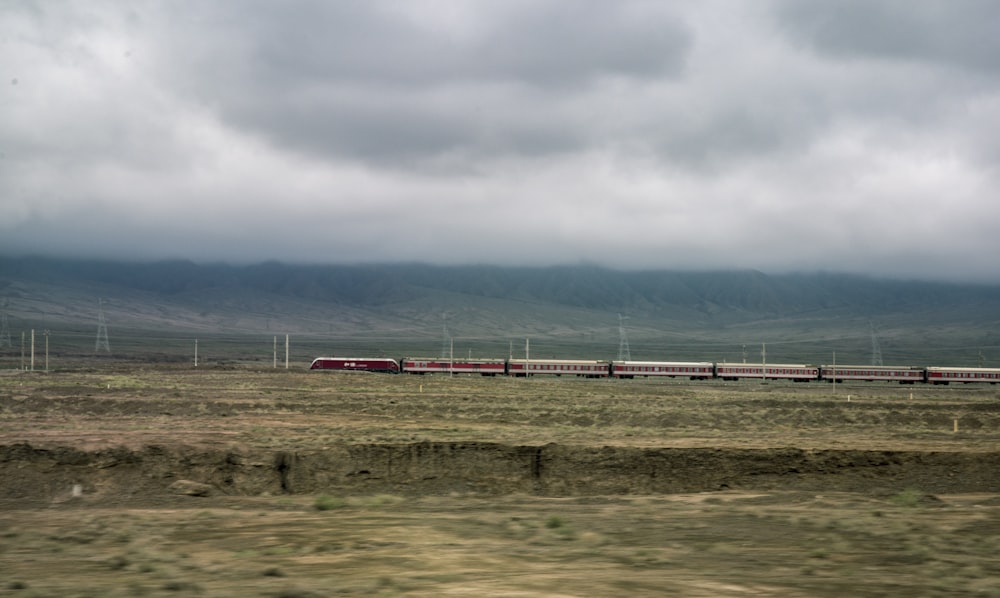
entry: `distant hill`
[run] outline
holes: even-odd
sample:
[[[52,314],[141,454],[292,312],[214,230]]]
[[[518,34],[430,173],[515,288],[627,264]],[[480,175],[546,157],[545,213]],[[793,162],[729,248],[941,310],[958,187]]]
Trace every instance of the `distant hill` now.
[[[619,313],[625,318],[628,341],[639,354],[680,347],[694,357],[725,351],[731,359],[749,343],[755,360],[758,345],[769,341],[775,354],[823,353],[832,345],[860,359],[872,350],[872,329],[889,354],[922,358],[930,346],[960,353],[966,362],[983,351],[1000,354],[1000,287],[876,279],[833,273],[770,275],[755,271],[699,272],[657,271],[620,271],[591,266],[520,268],[489,266],[444,267],[421,264],[346,265],[295,265],[268,263],[245,266],[168,261],[149,263],[62,260],[42,258],[0,258],[0,298],[12,320],[42,324],[94,322],[98,298],[105,299],[109,320],[119,327],[235,333],[290,332],[333,336],[372,335],[382,338],[423,339],[436,351],[444,331],[462,340],[492,339],[503,345],[528,336],[557,345],[598,345],[612,352],[619,348]]]

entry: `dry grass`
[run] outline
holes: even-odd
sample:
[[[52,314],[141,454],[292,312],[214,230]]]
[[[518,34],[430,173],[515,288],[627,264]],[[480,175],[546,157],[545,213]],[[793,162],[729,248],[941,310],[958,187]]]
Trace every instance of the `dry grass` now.
[[[0,596],[613,596],[854,596],[1000,596],[1000,496],[981,494],[930,494],[915,486],[892,493],[774,492],[725,491],[701,494],[579,496],[573,497],[363,494],[179,497],[132,502],[89,491],[77,500],[61,495],[44,502],[0,500]],[[528,380],[360,375],[275,371],[134,369],[110,373],[100,371],[0,376],[0,444],[68,445],[83,448],[149,444],[238,447],[266,450],[315,450],[341,444],[483,441],[521,445],[856,448],[937,451],[995,450],[1000,444],[1000,403],[993,387],[925,388],[871,384],[833,389],[824,385],[695,383],[651,381]]]
[[[750,494],[724,493],[708,499],[700,495],[543,499],[518,495],[488,499],[469,497],[425,497],[374,504],[355,497],[336,510],[316,511],[307,496],[289,500],[249,498],[218,504],[210,511],[182,508],[151,510],[90,509],[4,510],[0,516],[5,531],[0,542],[8,595],[150,596],[187,594],[273,596],[283,592],[311,592],[315,595],[562,595],[778,595],[801,596],[882,595],[1000,595],[1000,567],[994,557],[1000,546],[998,507],[983,496],[950,496],[934,507],[907,506],[849,495]]]

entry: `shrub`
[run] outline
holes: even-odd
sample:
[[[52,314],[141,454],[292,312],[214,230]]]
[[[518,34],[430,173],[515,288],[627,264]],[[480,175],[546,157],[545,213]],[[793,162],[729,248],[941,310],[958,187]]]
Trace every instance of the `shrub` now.
[[[323,494],[317,497],[314,505],[317,510],[323,511],[342,508],[346,505],[345,501],[343,499]]]
[[[899,506],[912,508],[919,506],[924,499],[925,494],[920,490],[913,488],[908,488],[897,494],[891,498],[892,502]]]

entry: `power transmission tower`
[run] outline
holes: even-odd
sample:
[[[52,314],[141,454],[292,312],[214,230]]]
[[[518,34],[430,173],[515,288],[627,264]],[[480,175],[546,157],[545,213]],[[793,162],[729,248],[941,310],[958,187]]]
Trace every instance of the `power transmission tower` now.
[[[618,353],[618,361],[627,361],[631,360],[629,343],[627,337],[624,322],[627,318],[622,316],[619,312],[618,316],[619,320],[619,335],[620,339]]]
[[[0,313],[0,348],[12,348],[12,344],[9,327],[7,309],[8,301],[4,299],[2,313]]]
[[[95,346],[95,353],[99,352],[102,350],[109,354],[111,353],[109,345],[107,326],[105,316],[103,309],[103,300],[99,298],[99,319],[97,335]]]
[[[871,365],[876,366],[883,366],[883,361],[880,346],[873,322],[869,321],[870,326],[872,349],[872,360]]]
[[[442,313],[442,340],[441,357],[442,359],[449,358],[451,351],[451,338],[448,330],[446,321],[447,317],[447,313]]]

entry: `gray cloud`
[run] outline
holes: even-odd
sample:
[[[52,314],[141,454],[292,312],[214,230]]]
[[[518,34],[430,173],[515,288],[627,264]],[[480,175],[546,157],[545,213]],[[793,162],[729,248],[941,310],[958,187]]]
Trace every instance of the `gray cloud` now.
[[[996,33],[1000,27],[1000,6],[989,0],[966,0],[959,2],[936,0],[909,2],[901,0],[884,0],[880,2],[866,2],[859,0],[819,3],[805,3],[785,0],[777,14],[793,37],[806,43],[819,51],[854,59],[881,59],[908,62],[938,61],[942,66],[997,71],[1000,67],[1000,37]]]
[[[677,3],[569,1],[485,3],[439,0],[405,2],[95,2],[4,5],[0,41],[0,199],[0,251],[150,259],[172,257],[243,262],[271,259],[301,262],[419,260],[446,263],[544,264],[589,262],[629,268],[752,268],[775,271],[825,269],[911,277],[1000,282],[991,258],[1000,248],[996,234],[1000,111],[996,8],[988,2],[687,2]]]
[[[583,2],[578,6],[541,2],[521,10],[483,8],[479,25],[458,23],[446,28],[435,20],[432,3],[405,15],[376,2],[354,4],[295,2],[279,6],[264,2],[255,10],[231,11],[229,6],[199,3],[191,11],[210,11],[185,21],[184,30],[165,34],[173,42],[163,57],[164,69],[199,101],[212,106],[222,118],[238,127],[255,130],[275,143],[312,153],[346,156],[390,164],[398,159],[411,164],[416,156],[435,158],[454,152],[513,152],[540,153],[565,151],[567,143],[579,144],[581,123],[559,111],[568,99],[601,79],[673,76],[680,72],[690,40],[686,29],[671,15],[649,18],[626,3]],[[218,52],[217,27],[227,49]]]
[[[250,62],[239,66],[237,73],[253,75],[245,84],[251,88],[261,84],[318,82],[322,85],[347,82],[421,87],[465,81],[508,80],[545,87],[578,84],[602,75],[656,76],[678,72],[690,40],[686,28],[673,16],[646,12],[636,3],[576,2],[549,1],[493,6],[481,3],[449,24],[442,21],[434,10],[437,4],[458,7],[456,3],[414,2],[405,8],[386,3],[326,3],[298,0],[278,5],[266,2],[245,3],[246,10],[235,11],[229,6],[194,3],[189,10],[207,12],[186,22],[195,28],[186,35],[210,41],[219,29],[236,48],[219,55],[195,45],[199,61],[214,63],[221,57],[242,58]],[[183,54],[186,47],[174,48]]]

